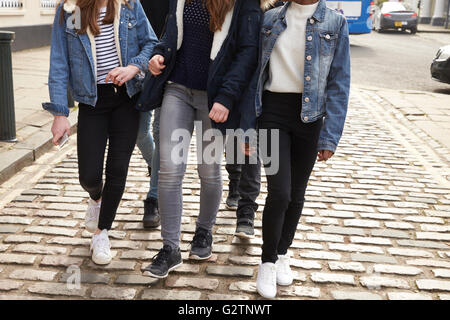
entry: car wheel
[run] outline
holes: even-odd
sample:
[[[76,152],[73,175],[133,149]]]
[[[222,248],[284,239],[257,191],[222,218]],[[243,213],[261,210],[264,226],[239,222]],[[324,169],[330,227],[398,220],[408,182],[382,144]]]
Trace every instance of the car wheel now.
[[[411,28],[410,31],[412,35],[416,34],[417,30],[417,28],[415,27],[413,28]]]

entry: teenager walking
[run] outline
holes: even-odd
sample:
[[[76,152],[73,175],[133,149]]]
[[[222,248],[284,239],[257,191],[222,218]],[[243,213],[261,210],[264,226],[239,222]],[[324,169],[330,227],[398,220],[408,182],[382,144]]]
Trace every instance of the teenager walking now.
[[[333,156],[343,131],[348,105],[350,81],[350,61],[348,27],[344,16],[328,8],[325,0],[289,0],[284,6],[268,11],[265,15],[262,30],[262,53],[256,100],[257,110],[263,111],[258,121],[259,129],[268,129],[268,149],[272,150],[275,143],[279,144],[279,171],[274,174],[267,174],[268,192],[263,213],[263,231],[262,262],[259,267],[257,279],[257,290],[263,297],[272,298],[276,296],[277,285],[291,285],[293,278],[289,263],[288,250],[292,243],[303,208],[305,192],[310,175],[316,160],[326,161]],[[279,131],[279,140],[271,141],[271,130]]]
[[[150,181],[149,191],[144,202],[144,207],[143,224],[144,228],[157,228],[160,224],[160,217],[158,207],[158,187],[159,165],[159,138],[160,108],[144,112],[140,112],[139,128],[138,133],[137,144],[148,166]],[[141,0],[144,11],[150,23],[158,38],[161,38],[164,31],[167,20],[167,16],[169,11],[169,0]]]
[[[136,142],[139,114],[135,107],[140,92],[150,56],[157,39],[138,0],[63,0],[58,7],[52,31],[51,58],[49,77],[50,103],[44,103],[43,107],[54,115],[52,131],[53,135],[53,143],[57,145],[64,133],[70,134],[69,113],[67,98],[68,86],[75,100],[79,102],[77,143],[79,176],[80,184],[90,195],[85,221],[86,229],[94,234],[91,241],[92,259],[96,264],[108,264],[111,260],[110,244],[108,236],[124,191],[130,158]],[[106,144],[108,144],[105,185],[102,178]]]
[[[187,152],[183,152],[181,163],[172,160],[172,156],[181,142],[170,139],[177,128],[189,133],[189,138],[182,140],[183,148],[188,148],[195,121],[201,122],[201,128],[197,128],[197,141],[200,148],[205,149],[216,139],[223,139],[223,135],[217,135],[210,141],[203,141],[203,133],[214,127],[222,132],[239,120],[239,101],[257,67],[258,48],[261,13],[258,0],[169,0],[169,15],[164,36],[159,45],[155,48],[149,67],[153,76],[149,78],[138,104],[140,110],[154,109],[161,105],[160,139],[159,208],[161,216],[161,232],[163,240],[163,247],[144,271],[145,275],[161,278],[166,277],[170,271],[182,264],[179,242],[183,207],[182,192],[182,183],[187,161]],[[212,227],[214,226],[222,195],[222,184],[220,164],[217,160],[211,163],[198,159],[198,171],[201,182],[200,209],[189,257],[193,259],[209,259],[212,251]]]

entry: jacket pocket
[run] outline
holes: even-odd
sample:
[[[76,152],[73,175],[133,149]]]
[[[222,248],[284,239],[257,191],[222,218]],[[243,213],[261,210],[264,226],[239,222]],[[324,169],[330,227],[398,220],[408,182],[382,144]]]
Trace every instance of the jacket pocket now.
[[[338,34],[333,32],[323,31],[319,31],[320,45],[320,47],[321,55],[328,56],[332,55],[334,52],[336,45],[338,37]]]

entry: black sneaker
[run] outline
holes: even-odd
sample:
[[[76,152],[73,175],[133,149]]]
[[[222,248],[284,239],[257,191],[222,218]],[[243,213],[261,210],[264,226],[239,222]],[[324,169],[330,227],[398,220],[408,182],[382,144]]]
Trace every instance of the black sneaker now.
[[[212,254],[212,233],[202,228],[198,228],[195,233],[193,240],[191,243],[191,249],[190,253],[189,258],[195,260],[205,260],[210,258]]]
[[[152,171],[152,169],[149,165],[148,168],[148,175],[146,176],[151,177]]]
[[[164,247],[160,250],[158,254],[154,256],[151,264],[144,269],[143,274],[144,276],[148,276],[158,278],[166,278],[169,272],[173,270],[179,266],[184,262],[182,261],[180,249],[172,249],[169,245],[164,245]]]
[[[230,182],[229,184],[229,188],[228,195],[226,201],[226,205],[228,209],[233,210],[237,209],[238,207],[238,203],[240,199],[240,196],[238,190],[237,184],[235,183]]]
[[[253,211],[249,210],[244,210],[242,211],[237,213],[238,218],[237,219],[237,225],[235,235],[236,236],[240,238],[247,239],[252,239],[254,236],[254,217],[255,213]]]
[[[144,213],[143,222],[144,228],[156,228],[160,226],[160,217],[158,209],[158,203],[157,199],[153,198],[149,198],[149,199],[144,200]]]

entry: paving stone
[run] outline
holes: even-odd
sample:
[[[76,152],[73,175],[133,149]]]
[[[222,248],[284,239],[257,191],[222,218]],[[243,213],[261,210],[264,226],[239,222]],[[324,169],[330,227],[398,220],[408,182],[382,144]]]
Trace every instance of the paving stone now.
[[[313,282],[322,283],[333,283],[344,284],[355,285],[355,280],[353,276],[353,275],[344,274],[322,273],[312,273],[311,275],[311,279]]]
[[[323,249],[323,246],[321,244],[308,242],[300,241],[293,241],[291,245],[291,248],[294,249],[312,249],[319,250]]]
[[[3,241],[6,243],[28,243],[30,242],[34,243],[38,243],[41,241],[42,237],[38,236],[18,235],[8,235]]]
[[[329,252],[325,251],[302,251],[304,252],[300,252],[300,257],[305,258],[317,259],[330,260],[340,260],[342,256],[338,253]]]
[[[223,294],[218,294],[214,293],[212,294],[208,294],[208,300],[220,300],[224,301],[233,300],[249,300],[250,298],[249,296],[241,295]]]
[[[26,280],[37,281],[35,280],[44,281],[52,281],[55,277],[57,273],[57,272],[41,270],[25,269],[17,269],[15,270],[14,270],[10,273],[9,278],[13,279]]]
[[[333,290],[335,291],[331,291],[331,296],[332,294],[333,299],[340,300],[382,300],[382,297],[378,294],[372,293],[365,291],[349,291]]]
[[[101,274],[97,273],[92,273],[82,270],[80,273],[80,283],[97,284],[106,284],[108,283],[110,279],[110,275],[106,273]],[[65,273],[60,276],[59,282],[63,282],[66,283],[73,275],[73,273]]]
[[[397,238],[400,238],[407,239],[411,238],[410,234],[407,232],[398,230],[386,229],[376,229],[371,231],[371,235],[377,237]]]
[[[188,274],[190,273],[195,274],[199,274],[200,272],[200,265],[196,264],[191,264],[183,263],[182,265],[177,268],[172,272],[177,273],[184,273]]]
[[[175,290],[171,289],[172,290],[155,289],[146,289],[143,293],[141,298],[145,300],[200,300],[201,295],[200,291]]]
[[[357,262],[347,262],[335,261],[331,261],[328,263],[330,270],[335,271],[345,271],[360,272],[364,272],[365,268],[361,263]]]
[[[344,226],[354,227],[371,228],[378,228],[380,227],[380,223],[377,221],[370,220],[354,219],[347,219],[345,220],[344,221]]]
[[[289,296],[302,297],[319,298],[320,296],[320,288],[309,287],[301,286],[293,286],[289,287],[280,287],[279,290],[279,294],[282,296]]]
[[[0,223],[9,224],[17,224],[30,225],[35,220],[32,218],[28,218],[13,216],[0,216]]]
[[[18,233],[18,232],[21,228],[17,226],[4,225],[0,225],[0,233]]]
[[[134,298],[137,292],[135,289],[130,289],[132,288],[127,289],[121,288],[113,288],[109,286],[95,286],[92,290],[91,297],[95,299],[103,299],[126,300],[130,300]]]
[[[62,247],[48,246],[32,244],[20,244],[15,246],[15,248],[11,251],[15,252],[19,252],[37,254],[45,254],[54,255],[65,254],[67,250],[67,249]]]
[[[239,282],[234,282],[230,284],[229,289],[231,291],[241,291],[245,292],[254,293],[256,292],[256,284],[255,282],[237,281]]]
[[[9,280],[0,280],[0,292],[3,291],[10,291],[18,289],[22,287],[23,285],[23,283],[21,282]]]
[[[421,290],[440,291],[450,291],[450,281],[439,280],[429,279],[419,279],[421,280],[416,280],[417,287]]]
[[[433,269],[432,272],[433,272],[435,277],[440,278],[450,278],[450,270],[448,269]]]
[[[261,261],[261,258],[259,257],[255,257],[237,256],[230,256],[228,260],[232,263],[234,264],[251,265],[259,265]]]
[[[45,256],[42,260],[40,264],[40,265],[45,266],[53,266],[58,267],[62,266],[66,267],[74,265],[79,266],[83,263],[83,259],[79,258],[75,258],[63,256]]]
[[[413,230],[416,228],[411,223],[403,222],[396,222],[386,221],[385,223],[386,227],[394,229],[411,230],[411,229]]]
[[[166,286],[174,288],[191,288],[200,289],[213,290],[217,289],[219,284],[219,280],[215,279],[204,278],[182,277],[177,278],[173,277],[169,277],[165,282]]]
[[[446,234],[447,233],[429,232],[416,232],[416,235],[417,239],[424,240],[431,240],[446,241],[450,241],[450,233]]]
[[[438,294],[440,300],[450,300],[450,294]]]
[[[352,253],[350,258],[354,261],[364,262],[385,263],[397,264],[397,260],[393,257],[383,255],[365,254],[357,253]]]
[[[435,267],[450,268],[450,262],[448,261],[439,260],[423,259],[415,259],[413,260],[407,260],[406,263],[410,265],[425,266]]]
[[[244,277],[253,277],[254,273],[254,272],[253,268],[244,267],[230,266],[220,266],[214,265],[216,266],[207,266],[206,271],[207,274],[214,275],[223,276]]]
[[[323,233],[339,234],[348,235],[354,235],[365,236],[365,230],[358,228],[343,227],[333,226],[324,226],[320,228]]]
[[[117,271],[122,270],[131,271],[135,270],[136,262],[132,261],[117,261],[113,260],[112,262],[107,265],[103,266],[97,265],[91,261],[89,262],[88,267],[90,268],[97,269],[101,269],[113,271]]]
[[[382,248],[374,246],[367,246],[352,244],[351,244],[329,243],[329,248],[330,250],[334,250],[350,252],[371,253],[382,254],[384,253]]]
[[[322,269],[322,265],[318,262],[316,261],[306,260],[292,259],[291,257],[290,262],[291,266],[294,267],[310,270],[311,269]]]
[[[380,289],[383,287],[392,287],[402,289],[409,289],[410,287],[407,281],[406,281],[402,279],[377,276],[364,276],[360,278],[361,285],[368,288],[369,289]]]
[[[122,252],[121,259],[144,260],[149,260],[153,258],[155,254],[153,252],[146,250],[128,250],[130,251],[126,251]]]
[[[359,243],[366,244],[385,245],[392,245],[392,241],[386,238],[370,237],[365,237],[351,236],[349,240],[353,243],[361,244]]]
[[[397,244],[401,246],[421,247],[425,248],[440,249],[450,249],[450,247],[444,243],[428,241],[414,240],[397,240]]]
[[[25,255],[13,254],[5,253],[1,253],[0,256],[0,264],[18,264],[31,265],[35,262],[36,256]]]
[[[48,283],[37,283],[32,285],[27,289],[31,293],[35,293],[48,295],[63,296],[70,296],[85,297],[86,295],[87,288],[80,287],[79,289],[75,288],[69,288],[66,284],[54,283]]]
[[[32,226],[25,229],[25,232],[31,233],[35,233],[53,235],[60,235],[72,237],[77,233],[77,230],[63,228],[53,227]]]
[[[390,265],[376,264],[373,266],[373,270],[378,273],[398,274],[399,275],[417,275],[423,273],[423,270],[420,269],[415,267],[396,265]]]
[[[432,300],[432,297],[429,295],[421,293],[403,292],[389,292],[387,293],[389,301],[390,300]]]
[[[389,248],[388,251],[391,255],[409,256],[412,257],[426,257],[431,258],[435,256],[430,252],[423,250],[412,249],[396,248]]]
[[[339,235],[326,234],[308,233],[306,235],[308,240],[313,241],[333,242],[342,243],[344,242],[344,237]]]

